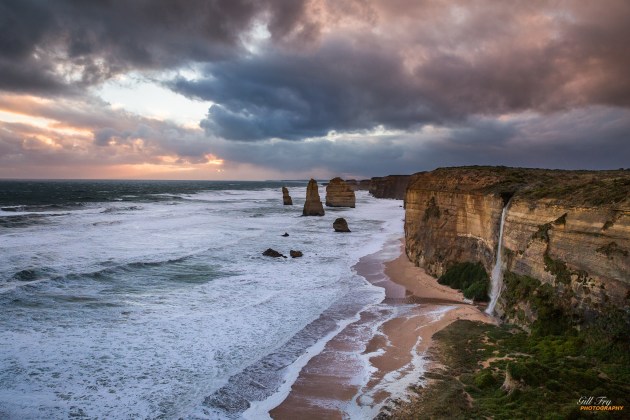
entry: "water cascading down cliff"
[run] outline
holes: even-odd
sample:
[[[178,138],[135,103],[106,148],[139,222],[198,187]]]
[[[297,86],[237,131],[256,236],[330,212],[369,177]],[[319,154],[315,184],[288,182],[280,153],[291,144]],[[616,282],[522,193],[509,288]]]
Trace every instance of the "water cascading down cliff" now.
[[[410,178],[405,197],[405,232],[406,252],[410,260],[438,278],[456,263],[480,263],[492,277],[489,305],[487,311],[506,321],[529,327],[542,314],[561,314],[574,325],[615,318],[624,320],[630,326],[630,188],[630,171],[568,171],[494,167],[440,168],[434,171],[415,174]]]
[[[502,253],[503,233],[505,221],[509,205],[509,201],[505,206],[502,211],[499,232],[499,236],[496,254],[496,261],[491,273],[491,281],[490,302],[486,310],[486,313],[492,315],[501,292],[503,284],[503,272]]]

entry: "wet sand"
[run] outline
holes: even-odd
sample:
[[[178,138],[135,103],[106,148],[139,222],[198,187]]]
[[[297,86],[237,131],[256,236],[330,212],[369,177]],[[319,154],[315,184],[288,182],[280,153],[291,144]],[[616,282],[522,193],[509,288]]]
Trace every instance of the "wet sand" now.
[[[385,300],[363,311],[359,320],[349,325],[327,344],[322,352],[311,359],[301,371],[288,396],[279,406],[270,411],[270,415],[275,419],[314,419],[373,418],[389,397],[403,397],[407,388],[422,381],[422,375],[427,369],[427,360],[423,357],[430,345],[432,335],[458,319],[467,319],[493,322],[492,318],[465,301],[462,293],[442,285],[408,260],[401,247],[401,256],[384,264],[377,253],[361,259],[354,269],[373,284],[385,288]]]

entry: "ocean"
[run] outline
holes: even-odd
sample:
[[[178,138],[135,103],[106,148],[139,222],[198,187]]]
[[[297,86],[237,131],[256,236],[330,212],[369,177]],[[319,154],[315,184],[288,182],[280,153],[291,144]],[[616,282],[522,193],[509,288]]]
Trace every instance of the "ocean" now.
[[[252,418],[250,406],[269,407],[285,393],[302,365],[361,311],[384,300],[384,290],[371,284],[353,268],[360,258],[389,246],[402,236],[404,211],[400,201],[376,199],[358,190],[356,208],[327,208],[325,217],[301,217],[306,182],[115,181],[0,181],[0,418],[16,419],[85,417],[90,418]],[[269,247],[288,256],[291,249],[303,251],[303,258],[269,258],[261,255]],[[332,223],[337,216],[347,218],[352,233],[334,233]],[[283,207],[281,188],[287,185],[295,205]],[[322,201],[326,190],[320,185]]]

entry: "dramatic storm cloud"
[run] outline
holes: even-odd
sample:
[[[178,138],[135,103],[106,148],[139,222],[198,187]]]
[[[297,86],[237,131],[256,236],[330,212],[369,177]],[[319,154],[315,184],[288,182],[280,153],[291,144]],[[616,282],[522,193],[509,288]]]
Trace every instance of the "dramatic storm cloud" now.
[[[0,63],[0,88],[7,90],[33,92],[71,91],[78,87],[94,84],[131,69],[162,69],[188,62],[217,60],[237,54],[242,47],[243,37],[258,19],[268,15],[267,24],[270,31],[278,38],[290,35],[305,6],[300,0],[260,1],[236,0],[193,0],[182,2],[167,0],[58,1],[16,0],[3,0],[0,4],[0,49],[2,55]]]
[[[445,165],[492,164],[569,168],[612,168],[627,166],[630,138],[630,3],[623,1],[584,2],[391,0],[387,1],[278,0],[112,1],[92,2],[70,1],[0,0],[0,152],[1,176],[57,176],[59,168],[79,168],[77,176],[102,176],[126,166],[128,176],[231,177],[334,175],[369,176],[423,170]],[[194,109],[205,106],[207,115],[187,114],[183,103]],[[172,100],[175,94],[183,95],[181,102]]]

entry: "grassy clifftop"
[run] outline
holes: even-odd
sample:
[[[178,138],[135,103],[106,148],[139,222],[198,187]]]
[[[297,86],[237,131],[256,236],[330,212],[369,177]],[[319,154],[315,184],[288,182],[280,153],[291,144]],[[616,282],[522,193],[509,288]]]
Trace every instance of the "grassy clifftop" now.
[[[630,209],[630,169],[597,171],[573,170],[556,170],[483,166],[468,166],[463,167],[439,168],[433,171],[415,174],[410,183],[410,188],[486,193],[502,195],[509,199],[512,195],[526,199],[549,199],[577,206],[611,206]]]

